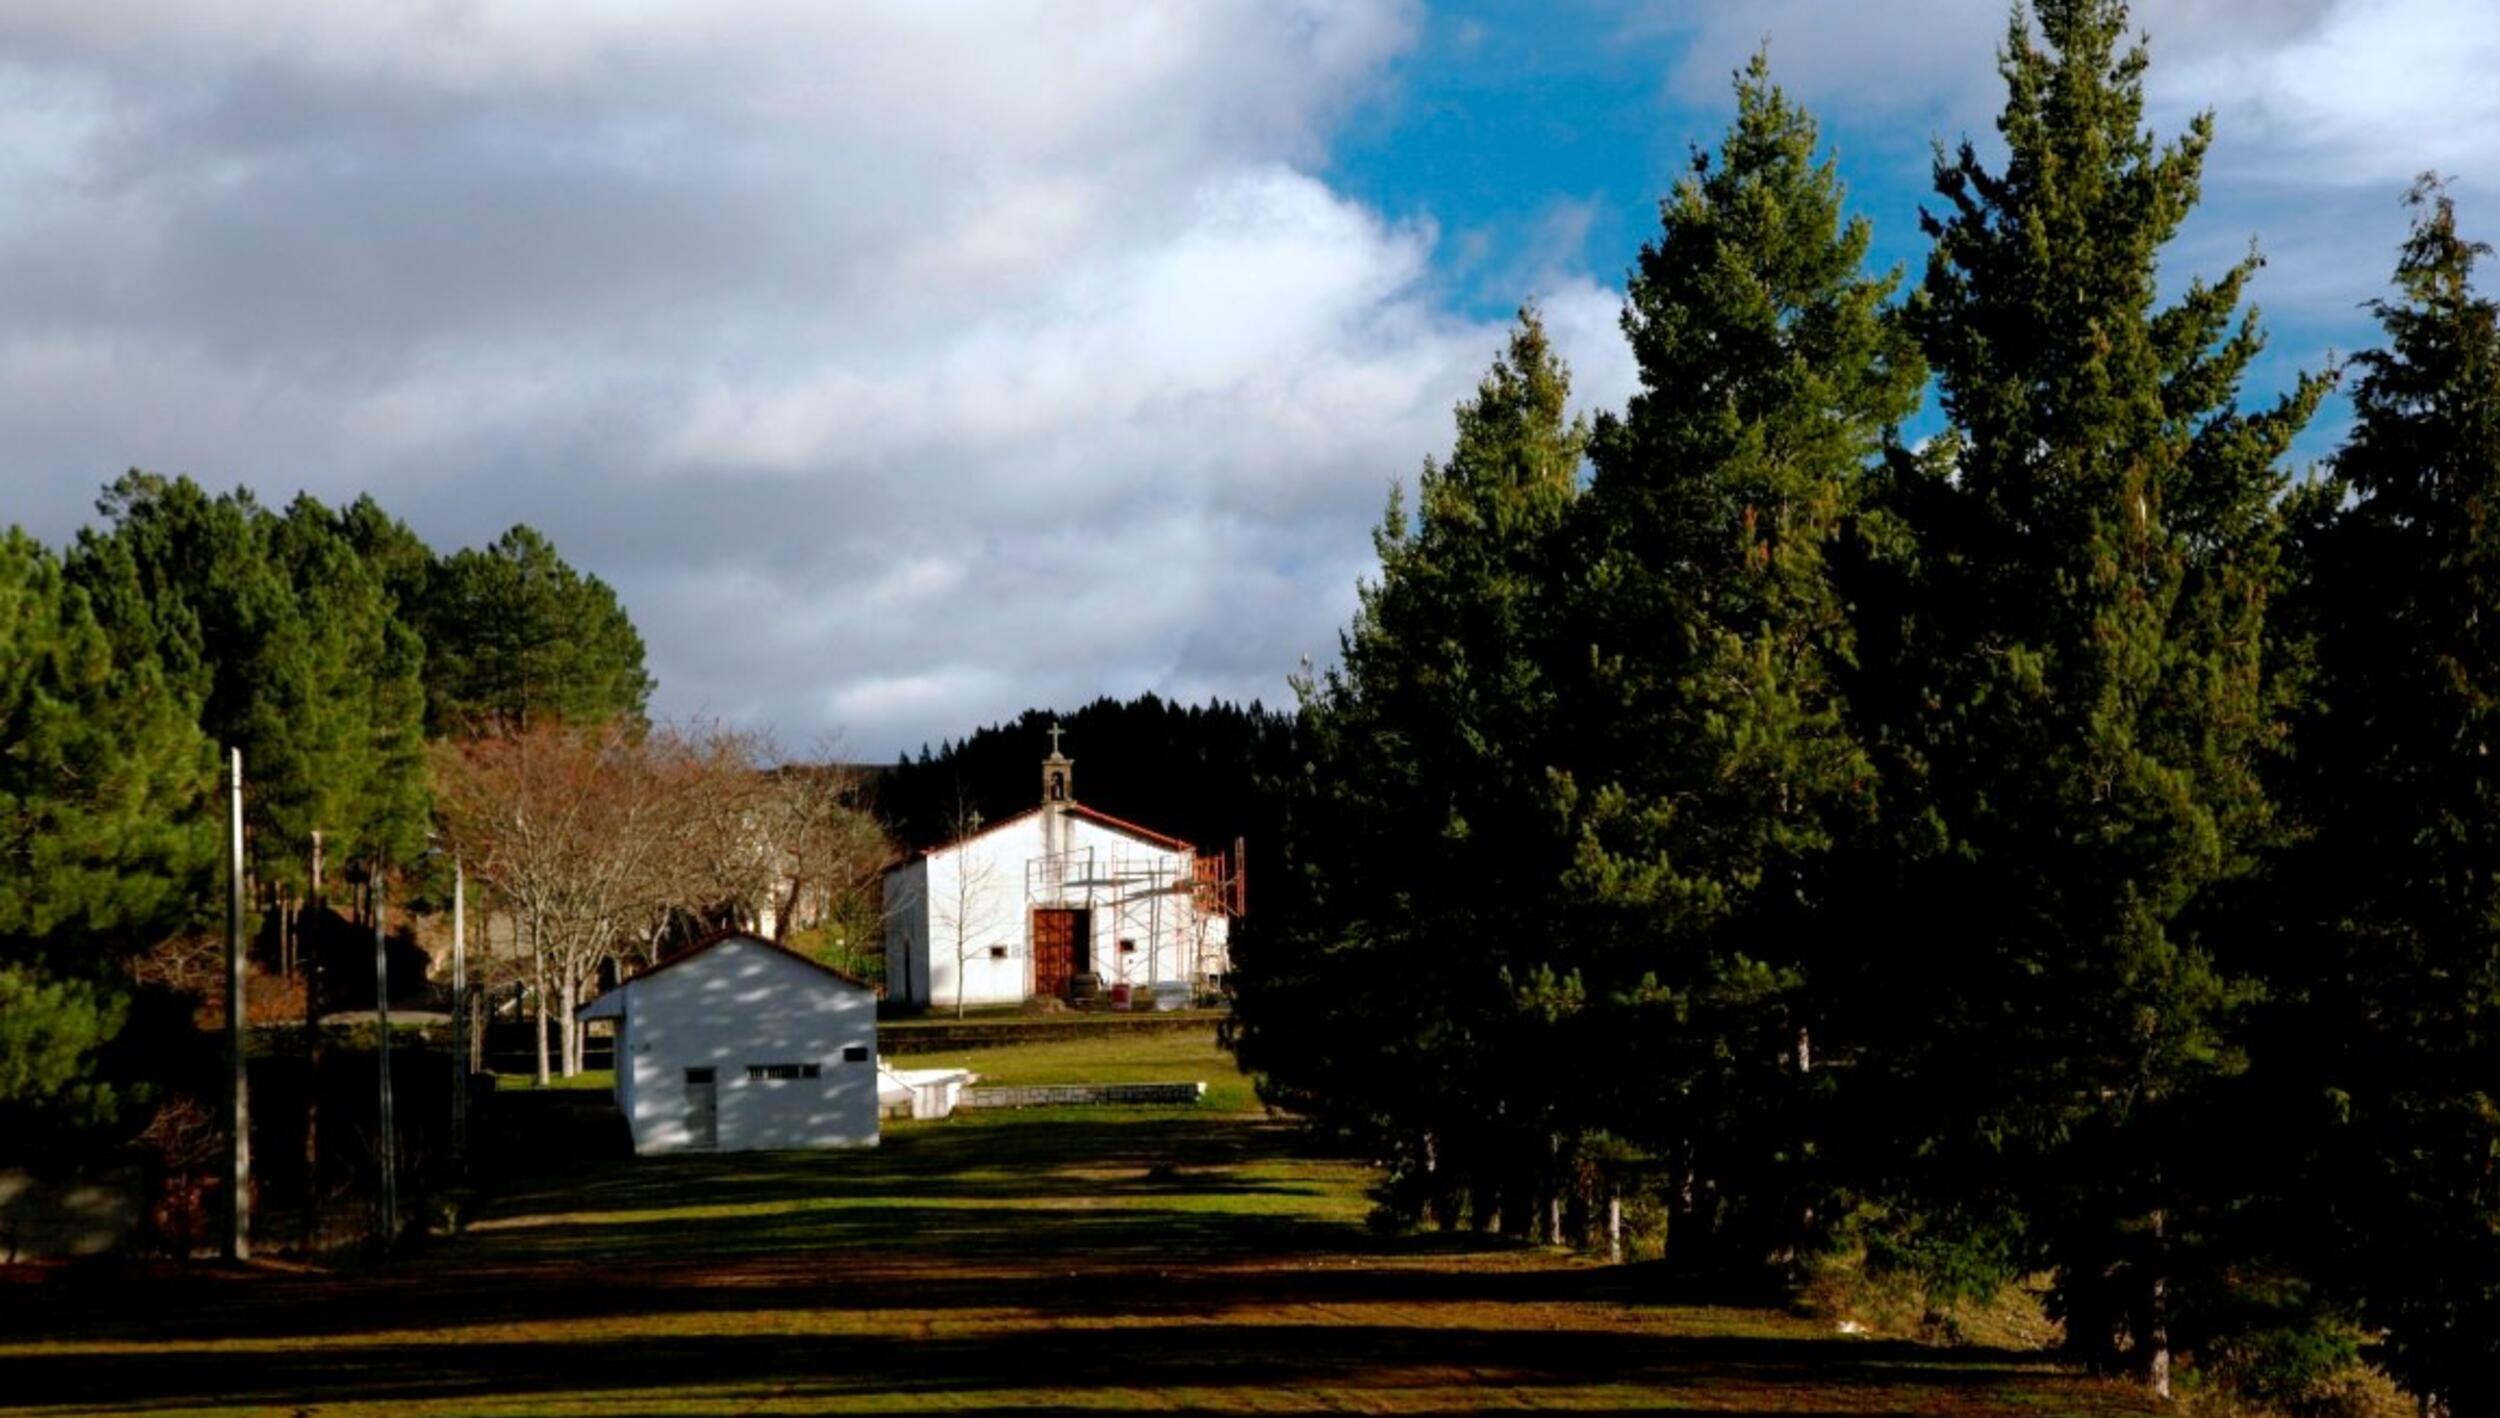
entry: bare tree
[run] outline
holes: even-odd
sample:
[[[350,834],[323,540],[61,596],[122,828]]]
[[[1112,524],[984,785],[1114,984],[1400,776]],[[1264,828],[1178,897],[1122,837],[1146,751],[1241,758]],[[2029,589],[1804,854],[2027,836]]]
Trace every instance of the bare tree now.
[[[787,945],[795,932],[818,924],[846,945],[853,936],[863,941],[880,936],[884,912],[880,876],[897,853],[892,839],[870,809],[864,775],[839,761],[835,744],[819,742],[810,763],[786,762],[766,773],[761,809],[762,827],[774,850],[777,875],[771,905],[773,939]]]
[[[951,854],[953,877],[942,889],[937,878],[938,858],[931,857],[927,884],[933,950],[941,944],[951,947],[955,962],[955,1008],[959,1020],[965,1013],[965,986],[969,963],[990,947],[991,922],[988,907],[996,882],[996,864],[968,847],[971,838],[981,831],[981,815],[959,801],[950,832],[960,849]]]
[[[537,1020],[537,1073],[542,1084],[558,1069],[568,1077],[581,1071],[581,1033],[572,1013],[603,963],[656,952],[667,923],[679,914],[716,906],[735,874],[728,866],[751,815],[755,773],[743,738],[711,728],[690,732],[664,726],[645,733],[544,725],[439,747],[434,758],[436,793],[445,835],[515,920]],[[550,1058],[549,1015],[558,1023],[556,1057]]]

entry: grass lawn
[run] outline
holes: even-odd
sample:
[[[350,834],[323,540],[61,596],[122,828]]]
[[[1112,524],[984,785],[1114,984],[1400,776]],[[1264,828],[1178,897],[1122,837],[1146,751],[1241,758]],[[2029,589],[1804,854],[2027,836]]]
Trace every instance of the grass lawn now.
[[[551,1073],[547,1088],[553,1090],[590,1090],[613,1091],[614,1075],[612,1069],[587,1070],[570,1078]],[[496,1091],[527,1091],[538,1087],[533,1073],[493,1074]]]
[[[984,1082],[1002,1084],[1169,1082],[1204,1081],[1208,1086],[1200,1110],[1229,1113],[1251,1112],[1260,1109],[1249,1080],[1237,1070],[1229,1054],[1211,1046],[1212,1025],[1204,1031],[1157,1031],[1070,1038],[979,1049],[944,1050],[898,1056],[890,1061],[903,1068],[962,1067],[978,1073]]]
[[[1248,1093],[1228,1083],[1222,1107],[980,1111],[891,1128],[877,1150],[656,1159],[576,1159],[507,1178],[469,1227],[380,1272],[0,1268],[0,1414],[577,1415],[1123,1411],[1453,1413],[1493,1408],[1704,1414],[2118,1415],[2157,1412],[2130,1390],[2065,1374],[2033,1354],[1846,1339],[1789,1312],[1678,1295],[1647,1267],[1610,1268],[1502,1243],[1374,1236],[1364,1228],[1366,1168],[1316,1154],[1295,1130],[1247,1111]],[[1100,1058],[1042,1051],[1115,1048],[1119,1064],[1219,1082],[1223,1062],[1207,1038],[1170,1043],[1087,1040],[996,1051],[964,1062],[1012,1082],[1099,1075]]]

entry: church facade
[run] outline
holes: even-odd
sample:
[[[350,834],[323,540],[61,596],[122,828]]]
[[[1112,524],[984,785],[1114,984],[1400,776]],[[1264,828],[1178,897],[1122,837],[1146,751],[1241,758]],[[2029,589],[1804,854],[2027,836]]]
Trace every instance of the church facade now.
[[[1200,853],[1193,844],[1087,807],[1074,797],[1074,762],[1057,747],[1043,762],[1038,805],[995,824],[974,823],[964,836],[888,870],[883,883],[888,998],[933,1011],[1014,1005],[1038,998],[1134,1003],[1185,998],[1219,987],[1228,966],[1228,926],[1243,902],[1237,858]]]

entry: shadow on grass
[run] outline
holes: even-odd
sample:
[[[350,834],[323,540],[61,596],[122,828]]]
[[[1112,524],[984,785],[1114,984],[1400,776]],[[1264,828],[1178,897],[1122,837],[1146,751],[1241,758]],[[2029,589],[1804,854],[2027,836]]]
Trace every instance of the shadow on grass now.
[[[1711,1308],[1763,1298],[1683,1289],[1652,1268],[1583,1266],[1478,1237],[1377,1238],[1362,1226],[1364,1169],[1311,1153],[1300,1132],[1260,1121],[1157,1110],[1010,1115],[900,1128],[875,1150],[637,1160],[559,1156],[503,1179],[472,1230],[379,1275],[69,1270],[49,1284],[0,1284],[0,1344],[125,1341],[138,1352],[0,1354],[0,1409],[53,1404],[127,1413],[217,1404],[241,1408],[436,1403],[458,1411],[590,1407],[613,1418],[660,1404],[741,1409],[762,1401],[1023,1411],[1095,1411],[1169,1397],[1180,1406],[1459,1411],[1477,1386],[1601,1413],[1617,1402],[1689,1412],[2133,1413],[2106,1389],[2057,1375],[2036,1355],[1811,1338],[1779,1313]]]
[[[106,1365],[81,1355],[12,1358],[1,1408],[74,1403],[120,1413],[192,1405],[206,1397],[237,1406],[525,1399],[532,1394],[619,1398],[722,1385],[808,1401],[883,1395],[929,1402],[959,1395],[966,1405],[1045,1403],[1111,1392],[1234,1391],[1266,1403],[1297,1390],[1425,1397],[1453,1385],[1487,1385],[1526,1394],[1596,1385],[1632,1385],[1687,1412],[1714,1399],[1795,1391],[1846,1392],[1860,1405],[1835,1412],[1892,1412],[1911,1395],[1961,1406],[2037,1380],[2037,1361],[1993,1352],[1755,1338],[1675,1338],[1594,1330],[1527,1331],[1424,1326],[1193,1323],[1119,1332],[1032,1328],[954,1338],[895,1335],[698,1334],[564,1342],[363,1344],[245,1352],[196,1351],[118,1357]]]

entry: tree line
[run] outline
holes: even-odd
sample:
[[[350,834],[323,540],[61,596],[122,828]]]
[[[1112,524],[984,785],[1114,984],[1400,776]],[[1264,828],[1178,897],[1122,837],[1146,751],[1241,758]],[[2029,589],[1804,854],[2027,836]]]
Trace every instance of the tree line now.
[[[1246,706],[1218,700],[1186,706],[1148,691],[1126,701],[1106,695],[1064,712],[1030,707],[1012,720],[982,727],[881,768],[873,782],[876,805],[898,839],[921,850],[951,841],[973,814],[994,823],[1039,804],[1039,764],[1054,723],[1064,728],[1063,748],[1076,762],[1076,796],[1091,807],[1189,841],[1206,853],[1228,850],[1236,838],[1272,842],[1281,830],[1272,785],[1292,763],[1294,719],[1254,701]]]
[[[1531,310],[1457,419],[1454,449],[1390,504],[1338,667],[1304,682],[1276,887],[1235,943],[1238,1047],[1271,1099],[1322,1122],[1383,1163],[1382,1217],[1624,1248],[1625,1220],[1676,1267],[1709,1272],[1846,1255],[1944,1302],[2042,1273],[2071,1349],[2168,1392],[2176,1355],[2261,1397],[2302,1402],[2367,1348],[2434,1412],[2500,1413],[2500,571],[2500,320],[2440,185],[2421,184],[2376,348],[2346,365],[2355,423],[2314,476],[2292,477],[2286,456],[2339,371],[2309,372],[2269,395],[2246,380],[2265,338],[2245,300],[2259,257],[2165,287],[2157,263],[2197,199],[2211,116],[2163,142],[2144,123],[2145,48],[2116,0],[2036,0],[2006,35],[2000,158],[1940,148],[1920,272],[1879,271],[1814,122],[1755,61],[1737,77],[1733,125],[1674,188],[1629,278],[1624,326],[1641,385],[1622,411],[1569,418],[1567,374]],[[1938,431],[1903,433],[1932,393]]]
[[[191,480],[132,471],[103,490],[95,523],[57,552],[14,528],[0,538],[0,948],[0,1127],[13,1154],[90,1151],[139,1130],[168,1098],[212,1088],[192,1039],[194,1009],[221,994],[203,947],[222,913],[222,750],[243,753],[246,881],[255,930],[257,1022],[371,1005],[371,969],[320,970],[323,942],[365,950],[385,890],[402,945],[442,944],[456,859],[474,876],[472,956],[484,984],[520,984],[537,1024],[539,1073],[580,1066],[570,1007],[603,971],[628,966],[709,925],[769,925],[784,938],[861,914],[888,848],[851,773],[785,764],[767,737],[717,725],[652,725],[643,642],[612,588],[568,564],[540,532],[518,525],[487,546],[438,554],[369,496],[336,510],[307,495],[272,509],[246,489],[214,495]],[[424,990],[421,970],[393,971],[394,994]]]

